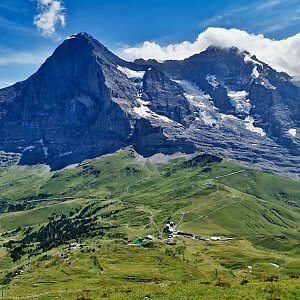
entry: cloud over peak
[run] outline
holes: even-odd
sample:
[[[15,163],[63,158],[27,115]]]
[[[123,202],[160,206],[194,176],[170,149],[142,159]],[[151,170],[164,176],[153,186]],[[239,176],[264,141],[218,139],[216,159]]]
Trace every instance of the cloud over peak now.
[[[172,59],[180,60],[203,51],[209,46],[214,46],[226,48],[234,46],[242,50],[246,50],[278,71],[284,71],[291,75],[300,75],[300,33],[286,39],[278,40],[268,39],[261,34],[257,35],[248,33],[238,29],[230,29],[210,27],[198,35],[197,39],[193,42],[185,41],[181,43],[162,46],[154,42],[147,41],[139,46],[121,49],[118,54],[125,59],[132,60],[138,58],[163,60]]]
[[[37,0],[38,4],[38,9],[37,7],[38,14],[34,18],[34,23],[39,31],[45,36],[50,37],[54,35],[56,31],[56,27],[60,25],[63,27],[66,25],[66,21],[65,8],[61,0]]]

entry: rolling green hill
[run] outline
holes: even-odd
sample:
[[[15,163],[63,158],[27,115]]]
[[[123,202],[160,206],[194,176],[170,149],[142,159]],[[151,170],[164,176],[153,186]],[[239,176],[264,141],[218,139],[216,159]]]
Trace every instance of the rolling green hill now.
[[[14,161],[1,166],[0,187],[1,203],[0,226],[0,283],[3,287],[5,298],[22,297],[41,299],[147,299],[300,299],[299,279],[300,271],[300,182],[245,166],[207,154],[173,157],[160,156],[144,159],[129,148],[110,155],[86,161],[78,165],[51,173],[46,166],[18,166]],[[163,233],[167,221],[174,221],[177,234]],[[156,240],[137,243],[138,238],[151,234]],[[170,234],[174,245],[164,243]],[[230,238],[223,242],[220,238]],[[195,237],[190,238],[187,233]]]

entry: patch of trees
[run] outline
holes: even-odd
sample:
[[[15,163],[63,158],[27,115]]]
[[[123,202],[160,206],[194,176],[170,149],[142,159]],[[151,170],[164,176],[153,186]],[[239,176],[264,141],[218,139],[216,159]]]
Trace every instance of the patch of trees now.
[[[0,285],[6,285],[10,283],[15,276],[16,275],[12,272],[10,272],[6,274],[5,277],[0,279]]]
[[[89,205],[83,209],[79,215],[74,218],[67,217],[65,214],[61,215],[59,219],[49,218],[49,222],[46,226],[41,226],[39,230],[35,232],[32,232],[32,228],[28,228],[25,232],[25,237],[17,242],[12,240],[3,245],[8,249],[8,250],[14,262],[20,259],[23,255],[28,254],[29,256],[33,256],[55,248],[61,245],[66,244],[73,240],[82,240],[95,237],[103,238],[110,229],[119,227],[116,225],[100,225],[97,221],[97,217],[86,217],[87,213],[93,205]],[[119,209],[102,215],[102,218],[113,216],[125,209]],[[105,207],[111,204],[107,204],[101,207]],[[102,209],[99,206],[97,209]],[[91,213],[95,211],[94,209]]]
[[[88,205],[83,208],[78,216],[79,219],[84,218],[90,217],[93,216],[99,211],[108,207],[113,204],[114,204],[114,202],[110,202],[106,204],[101,206],[95,207],[97,203],[93,203]]]
[[[136,173],[141,173],[142,171],[142,169],[141,169],[136,166],[128,166],[123,169],[123,173],[127,174]]]
[[[0,213],[13,212],[22,211],[31,209],[35,208],[35,204],[33,203],[29,203],[23,202],[25,203],[19,203],[15,204],[9,203],[8,202],[4,200],[0,200]]]
[[[128,209],[130,208],[126,207],[124,208],[115,210],[102,214],[99,215],[99,217],[103,218],[116,217],[116,215],[123,211],[127,210]]]
[[[82,166],[82,170],[78,175],[79,177],[82,176],[92,175],[97,178],[98,177],[100,176],[101,172],[101,170],[96,168],[92,165],[84,165]]]

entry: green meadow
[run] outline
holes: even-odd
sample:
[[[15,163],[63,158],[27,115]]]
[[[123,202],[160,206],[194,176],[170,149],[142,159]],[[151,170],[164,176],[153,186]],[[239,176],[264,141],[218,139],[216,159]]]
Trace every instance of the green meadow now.
[[[300,182],[274,174],[202,153],[174,158],[158,157],[144,160],[130,147],[112,154],[86,161],[72,168],[49,172],[46,166],[19,166],[12,162],[0,168],[0,199],[1,203],[0,226],[0,286],[3,291],[3,299],[270,299],[300,299]],[[174,221],[176,230],[203,237],[202,240],[175,234],[172,238],[173,244],[169,245],[164,242],[170,234],[162,232],[167,221]],[[155,240],[137,243],[138,239],[151,234]],[[226,237],[227,241],[210,239],[212,237]]]

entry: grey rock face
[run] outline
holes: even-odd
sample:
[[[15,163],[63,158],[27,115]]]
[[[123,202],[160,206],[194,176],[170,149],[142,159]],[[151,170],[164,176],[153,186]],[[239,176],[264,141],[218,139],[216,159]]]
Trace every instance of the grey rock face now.
[[[2,130],[1,135],[1,143],[3,148],[23,152],[22,163],[29,163],[46,162],[56,168],[78,160],[116,150],[126,145],[126,139],[130,131],[130,123],[124,112],[117,103],[111,101],[111,94],[105,82],[105,70],[113,63],[121,61],[101,45],[92,40],[88,35],[79,35],[75,38],[65,41],[31,78],[20,84],[15,85],[2,91],[2,100],[0,104],[1,111],[6,113],[0,120]],[[12,96],[6,98],[3,92]]]
[[[148,100],[150,103],[149,108],[156,112],[180,123],[186,125],[188,120],[191,113],[188,101],[183,95],[184,91],[180,85],[173,81],[168,78],[165,74],[154,68],[149,68],[145,73],[143,80],[143,91],[142,98]]]
[[[80,33],[66,39],[45,62],[37,72],[25,81],[4,89],[0,90],[0,150],[22,153],[21,163],[47,163],[53,168],[60,168],[66,165],[114,151],[132,144],[140,154],[151,155],[160,152],[170,154],[179,151],[191,153],[197,149],[250,163],[296,177],[299,173],[300,167],[299,157],[300,153],[300,89],[287,74],[277,72],[248,53],[242,52],[235,48],[225,49],[210,47],[205,51],[182,61],[167,61],[160,63],[154,60],[145,61],[140,59],[133,63],[122,60],[86,33]]]

